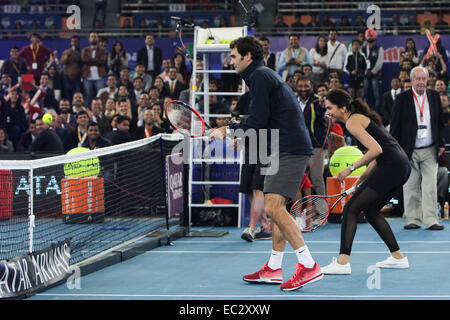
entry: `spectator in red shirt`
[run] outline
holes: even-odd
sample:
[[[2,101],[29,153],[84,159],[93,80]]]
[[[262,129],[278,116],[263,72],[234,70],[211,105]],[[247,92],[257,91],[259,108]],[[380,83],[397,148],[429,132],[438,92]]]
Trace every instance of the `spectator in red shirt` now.
[[[31,44],[23,48],[22,49],[19,54],[19,57],[24,58],[26,62],[28,72],[32,73],[36,81],[39,81],[40,76],[43,71],[45,67],[45,63],[52,54],[56,56],[56,51],[52,52],[46,47],[42,44],[42,40],[39,34],[32,34],[30,38]]]

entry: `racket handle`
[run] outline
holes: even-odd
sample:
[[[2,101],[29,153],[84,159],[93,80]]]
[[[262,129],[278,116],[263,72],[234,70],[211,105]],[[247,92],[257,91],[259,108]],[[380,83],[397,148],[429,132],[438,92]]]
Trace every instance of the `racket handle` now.
[[[353,185],[352,187],[346,190],[345,193],[347,195],[353,193],[355,191],[355,187]]]

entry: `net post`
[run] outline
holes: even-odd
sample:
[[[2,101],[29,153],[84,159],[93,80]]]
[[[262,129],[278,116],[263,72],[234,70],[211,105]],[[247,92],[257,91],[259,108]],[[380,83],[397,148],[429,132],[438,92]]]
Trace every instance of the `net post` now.
[[[160,146],[161,164],[163,180],[165,184],[165,199],[166,209],[165,213],[167,234],[167,244],[168,246],[173,245],[170,238],[170,234],[169,213],[169,204],[168,206],[169,199],[168,194],[169,182],[169,178],[167,175],[166,166],[168,166],[168,161],[164,151],[163,140],[164,139],[160,138]]]
[[[33,253],[33,230],[35,226],[34,204],[34,186],[33,181],[34,177],[33,168],[34,167],[30,166],[29,175],[29,198],[28,205],[29,227],[28,229],[29,233],[29,253]]]

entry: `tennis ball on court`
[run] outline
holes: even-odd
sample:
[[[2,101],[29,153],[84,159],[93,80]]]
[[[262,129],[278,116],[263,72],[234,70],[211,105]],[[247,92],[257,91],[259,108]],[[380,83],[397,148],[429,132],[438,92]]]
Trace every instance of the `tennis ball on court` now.
[[[220,42],[221,44],[225,44],[228,42],[225,40],[221,40]]]
[[[78,178],[93,177],[97,177],[100,172],[100,162],[97,156],[96,157],[66,163],[64,166],[64,172],[67,177]],[[89,151],[89,148],[79,147],[71,150],[67,152],[67,155],[79,153]]]
[[[207,39],[205,43],[208,44],[212,44],[213,43],[212,40],[208,39],[208,41]]]
[[[338,176],[339,172],[347,168],[351,164],[363,157],[362,151],[356,147],[352,146],[343,146],[335,151],[330,159],[329,163],[329,167],[330,171],[333,176]],[[360,176],[367,166],[364,166],[357,169],[350,174],[350,176]]]
[[[51,114],[47,113],[43,115],[42,120],[45,124],[51,124],[53,120],[53,116]]]

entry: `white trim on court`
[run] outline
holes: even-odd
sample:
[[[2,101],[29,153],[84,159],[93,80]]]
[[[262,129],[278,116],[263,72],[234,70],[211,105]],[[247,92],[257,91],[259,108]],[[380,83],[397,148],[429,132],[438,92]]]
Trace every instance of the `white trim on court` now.
[[[156,250],[158,249],[146,252],[145,254],[266,254],[268,253],[267,249],[266,251],[221,251],[213,250],[215,251],[201,250],[185,250],[181,251],[171,250],[167,251],[163,250]],[[407,254],[450,254],[450,251],[402,251],[402,253]],[[352,254],[383,254],[388,252],[388,249],[383,251],[352,251]],[[336,251],[317,251],[311,250],[311,254],[336,254]],[[293,251],[286,251],[285,254],[293,254]]]
[[[70,294],[50,294],[40,293],[35,296],[64,297],[89,297],[93,298],[98,297],[112,298],[116,297],[135,298],[199,298],[203,298],[207,299],[214,298],[230,299],[237,298],[247,298],[253,300],[257,300],[267,298],[275,298],[292,299],[315,298],[337,298],[335,299],[352,298],[356,299],[365,298],[374,299],[374,298],[397,299],[435,299],[439,298],[444,299],[449,299],[450,295],[307,295],[303,294],[293,295],[285,294],[281,295],[277,294],[273,295],[254,295],[256,294],[248,295],[200,295],[190,294],[192,295],[174,294],[159,295],[157,294],[76,294],[78,293]]]
[[[196,244],[200,243],[202,244],[221,243],[225,244],[226,243],[239,243],[244,244],[248,243],[244,241],[228,240],[208,240],[204,241],[196,240],[176,240],[175,244],[176,243],[189,244]],[[410,244],[408,243],[415,244],[449,244],[450,241],[436,241],[432,240],[428,241],[402,240],[404,241],[397,241],[397,243]],[[341,242],[338,240],[331,241],[327,240],[306,240],[306,244],[312,244],[316,243],[321,244],[338,244]],[[354,241],[353,244],[384,244],[384,241]],[[272,243],[271,238],[266,240],[258,240],[251,243],[253,244],[263,244]]]

